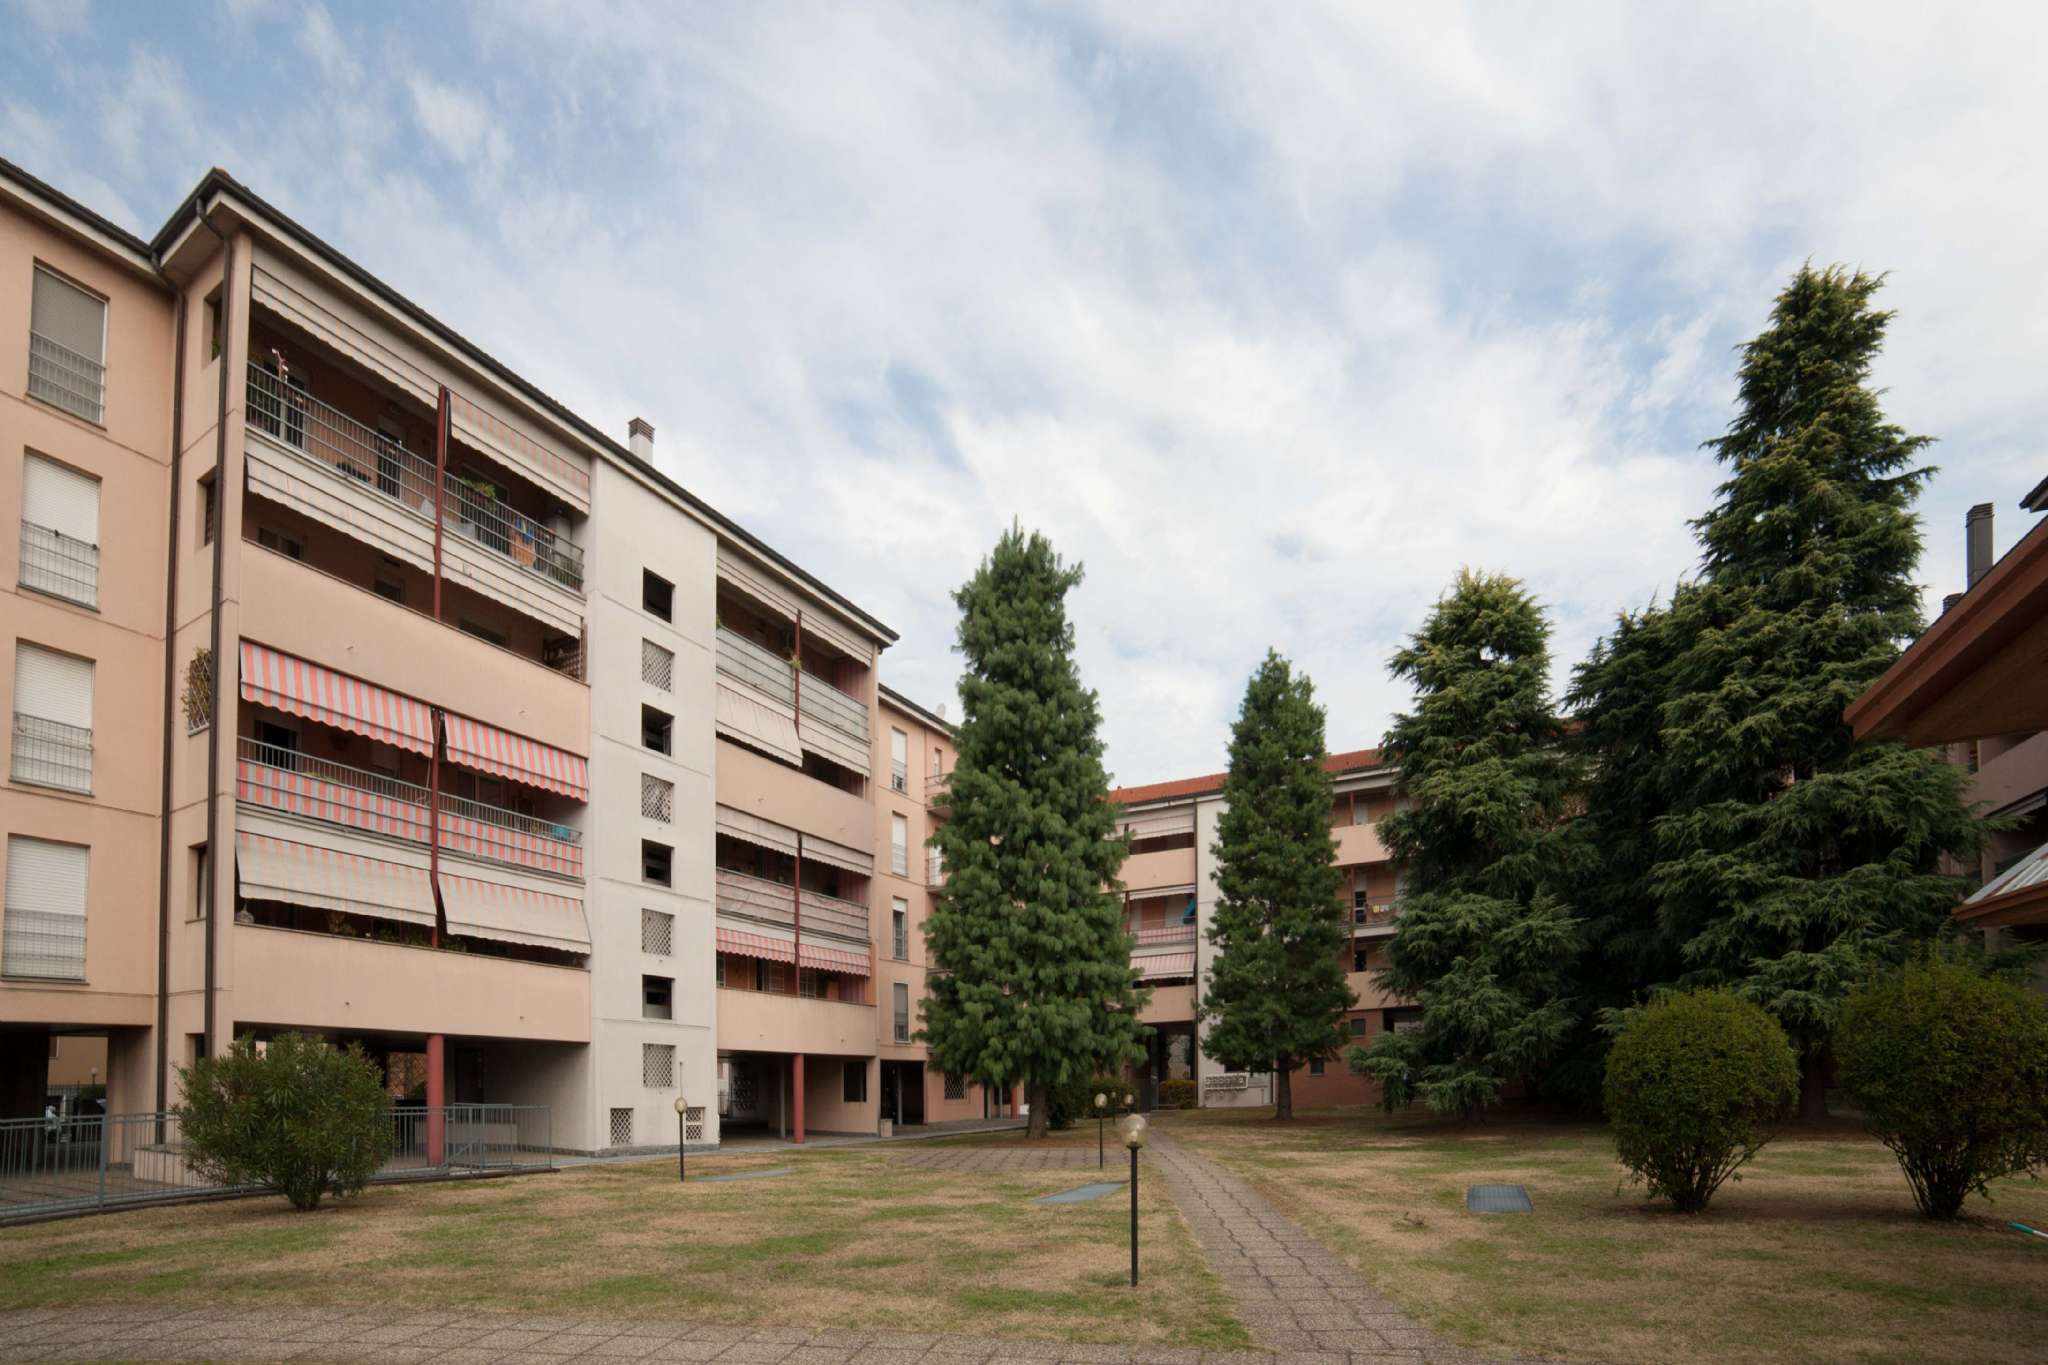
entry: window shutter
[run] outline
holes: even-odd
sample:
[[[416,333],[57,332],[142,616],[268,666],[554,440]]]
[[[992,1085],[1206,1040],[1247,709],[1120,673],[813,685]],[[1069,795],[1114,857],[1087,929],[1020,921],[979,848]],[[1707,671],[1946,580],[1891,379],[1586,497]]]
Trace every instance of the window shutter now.
[[[92,726],[94,667],[91,661],[60,654],[23,641],[17,644],[14,707],[16,713],[86,729]]]
[[[891,759],[894,764],[901,766],[907,764],[907,737],[905,733],[899,730],[891,730]]]
[[[90,545],[98,545],[100,481],[33,454],[25,457],[21,519]]]
[[[36,333],[98,363],[103,363],[105,302],[39,267],[34,274],[31,329]]]
[[[85,926],[89,848],[13,835],[8,839],[4,925],[0,925],[0,975],[83,981],[85,974]]]

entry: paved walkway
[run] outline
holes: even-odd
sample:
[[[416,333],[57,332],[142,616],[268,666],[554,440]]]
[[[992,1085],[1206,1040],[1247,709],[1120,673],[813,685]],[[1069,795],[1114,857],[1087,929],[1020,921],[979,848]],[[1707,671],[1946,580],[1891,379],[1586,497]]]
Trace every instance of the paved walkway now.
[[[1098,1154],[1093,1149],[1057,1148],[1035,1150],[1011,1148],[989,1150],[969,1148],[943,1148],[894,1154],[894,1160],[903,1164],[935,1169],[967,1171],[1031,1171],[1065,1169],[1097,1170]],[[1122,1148],[1108,1152],[1105,1179],[1124,1179],[1128,1172],[1128,1157]]]

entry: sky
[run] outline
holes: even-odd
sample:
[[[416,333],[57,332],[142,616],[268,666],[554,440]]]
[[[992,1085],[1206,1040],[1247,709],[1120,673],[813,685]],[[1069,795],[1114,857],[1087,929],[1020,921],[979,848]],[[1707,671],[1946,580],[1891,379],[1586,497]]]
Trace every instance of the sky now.
[[[1463,565],[1520,576],[1550,612],[1557,686],[1621,610],[1652,602],[1698,562],[1688,527],[1719,479],[1703,443],[1731,419],[1737,346],[1763,327],[1773,295],[1805,259],[1890,273],[1881,301],[1898,313],[1878,375],[1893,420],[1936,438],[1921,575],[1929,608],[1962,586],[1964,509],[1994,502],[2001,553],[2032,521],[2016,503],[2048,470],[2048,188],[2037,145],[2048,113],[2048,5],[1782,5],[702,4],[514,0],[428,6],[0,0],[0,154],[146,236],[216,164],[605,430],[645,416],[665,471],[900,632],[883,680],[957,717],[954,590],[1013,520],[1045,532],[1087,575],[1069,601],[1084,680],[1100,692],[1110,770],[1124,784],[1218,771],[1246,679],[1270,646],[1314,678],[1333,750],[1373,746],[1410,697],[1385,664]]]

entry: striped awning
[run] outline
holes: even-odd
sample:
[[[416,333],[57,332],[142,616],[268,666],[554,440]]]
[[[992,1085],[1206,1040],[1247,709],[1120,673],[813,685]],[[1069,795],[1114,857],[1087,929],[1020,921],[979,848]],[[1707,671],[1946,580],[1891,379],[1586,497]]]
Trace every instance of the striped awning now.
[[[1191,951],[1140,956],[1134,959],[1134,963],[1140,970],[1142,979],[1166,979],[1193,976],[1195,969],[1195,953]]]
[[[545,893],[503,883],[441,872],[439,878],[448,931],[452,933],[569,952],[589,952],[590,938],[582,900],[571,897]]]
[[[433,751],[430,709],[425,703],[247,640],[241,642],[240,695],[244,701],[264,705],[425,755]]]
[[[433,927],[436,907],[427,870],[243,831],[237,835],[240,893],[246,899],[273,900]]]
[[[1123,820],[1124,829],[1136,839],[1143,839],[1195,832],[1194,812],[1191,805],[1184,808],[1130,815]]]
[[[864,953],[815,945],[807,940],[799,945],[803,967],[862,977],[870,975],[869,957]]]
[[[446,713],[447,758],[454,763],[569,796],[578,800],[588,800],[588,764],[584,758],[452,713]]]
[[[716,951],[733,955],[786,963],[794,961],[796,948],[793,942],[744,932],[719,926],[716,931]]]
[[[788,855],[795,855],[798,849],[798,837],[796,831],[757,816],[721,804],[716,807],[715,826],[717,833]]]
[[[814,861],[865,877],[873,876],[874,862],[872,854],[819,837],[806,834],[802,839],[802,856],[807,862]]]

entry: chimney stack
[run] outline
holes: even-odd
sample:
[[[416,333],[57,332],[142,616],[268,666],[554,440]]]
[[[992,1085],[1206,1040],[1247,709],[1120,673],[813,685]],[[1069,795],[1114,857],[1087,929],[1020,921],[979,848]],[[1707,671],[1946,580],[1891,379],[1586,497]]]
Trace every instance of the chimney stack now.
[[[1994,561],[1993,540],[1993,504],[1986,503],[1972,506],[1966,515],[1966,589],[1974,587],[1989,571]]]
[[[629,446],[634,457],[649,464],[653,462],[653,447],[654,427],[643,418],[636,416],[629,421]]]

